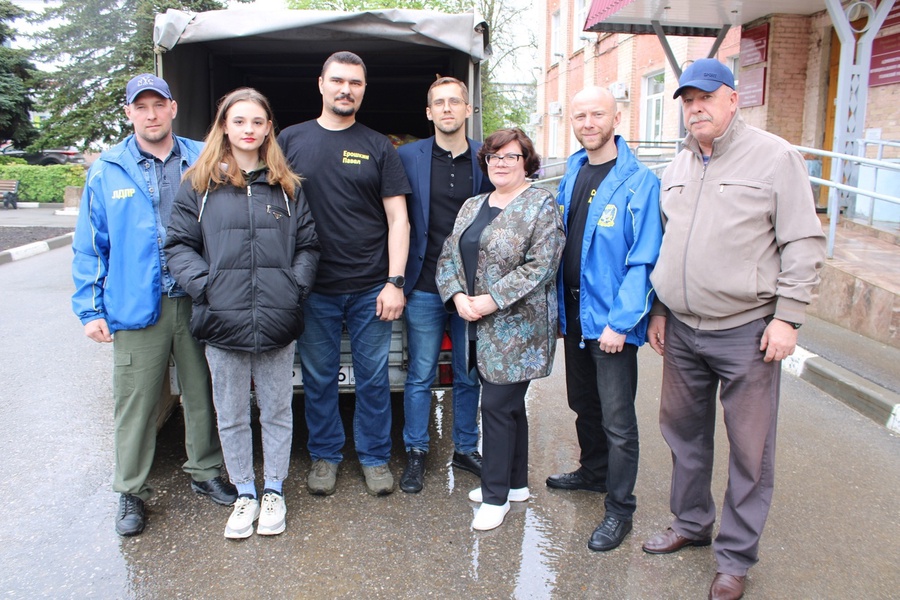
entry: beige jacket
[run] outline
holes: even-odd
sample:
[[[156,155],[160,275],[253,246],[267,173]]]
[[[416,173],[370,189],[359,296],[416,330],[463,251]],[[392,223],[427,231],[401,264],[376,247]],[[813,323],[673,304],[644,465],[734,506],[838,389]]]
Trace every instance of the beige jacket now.
[[[660,208],[665,229],[659,258],[650,278],[660,301],[681,321],[694,328],[711,330],[728,329],[771,315],[787,322],[803,323],[806,305],[811,301],[824,258],[825,237],[816,212],[805,163],[801,155],[787,141],[745,123],[738,112],[724,134],[715,140],[708,164],[704,166],[699,144],[690,134],[685,138],[685,148],[666,169],[662,178]]]

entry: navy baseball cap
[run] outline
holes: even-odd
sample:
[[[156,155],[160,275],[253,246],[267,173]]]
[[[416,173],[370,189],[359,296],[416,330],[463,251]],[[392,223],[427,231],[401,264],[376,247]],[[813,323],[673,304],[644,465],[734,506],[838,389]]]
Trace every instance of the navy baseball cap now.
[[[145,91],[153,91],[167,99],[173,99],[168,85],[163,79],[151,74],[145,73],[137,76],[130,80],[126,87],[126,104],[132,104],[138,95]]]
[[[679,87],[675,92],[673,98],[678,98],[687,88],[692,87],[707,92],[712,92],[716,90],[723,84],[735,90],[734,74],[726,66],[716,59],[707,58],[697,60],[686,68],[679,80]]]

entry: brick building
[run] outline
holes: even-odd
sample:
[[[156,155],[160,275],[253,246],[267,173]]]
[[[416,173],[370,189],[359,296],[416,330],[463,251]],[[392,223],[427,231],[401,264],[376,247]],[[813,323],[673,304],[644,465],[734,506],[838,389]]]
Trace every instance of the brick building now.
[[[623,118],[618,133],[638,145],[643,156],[654,154],[646,142],[673,141],[682,135],[680,103],[672,98],[678,80],[659,38],[653,34],[635,34],[623,26],[616,31],[585,32],[585,24],[598,15],[598,5],[605,5],[612,19],[624,11],[660,5],[646,0],[539,0],[537,12],[543,19],[539,36],[538,108],[533,118],[537,148],[548,163],[561,160],[579,147],[569,127],[568,112],[571,95],[587,85],[608,86],[618,99]],[[759,16],[742,23],[749,9],[731,11],[736,21],[722,38],[714,56],[734,69],[742,102],[742,115],[748,123],[759,126],[796,144],[827,149],[833,147],[837,80],[841,46],[824,0],[785,0],[780,3],[763,0],[753,5]],[[856,136],[900,141],[900,111],[896,110],[900,94],[900,6],[894,6],[876,35],[863,124],[856,127]],[[682,68],[688,61],[707,56],[717,38],[667,34],[666,38],[676,63]],[[849,18],[872,18],[873,10],[857,10]],[[900,156],[896,149],[887,148],[885,156]],[[769,13],[761,13],[769,7],[776,7]]]

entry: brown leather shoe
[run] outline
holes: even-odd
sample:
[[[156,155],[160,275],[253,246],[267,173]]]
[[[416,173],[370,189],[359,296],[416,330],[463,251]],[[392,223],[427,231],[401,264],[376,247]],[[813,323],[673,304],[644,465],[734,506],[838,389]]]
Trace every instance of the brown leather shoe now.
[[[721,573],[717,573],[712,582],[709,594],[709,600],[737,600],[743,597],[745,586],[745,576],[737,576]]]
[[[671,528],[667,528],[667,530],[654,536],[642,545],[642,549],[646,552],[652,554],[667,554],[676,552],[686,546],[694,546],[701,547],[711,545],[711,539],[707,538],[699,540],[693,540],[679,535]]]

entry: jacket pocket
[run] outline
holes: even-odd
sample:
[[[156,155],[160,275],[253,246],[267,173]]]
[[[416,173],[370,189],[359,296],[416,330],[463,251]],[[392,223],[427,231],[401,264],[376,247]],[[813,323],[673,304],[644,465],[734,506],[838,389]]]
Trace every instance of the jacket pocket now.
[[[286,210],[276,205],[268,204],[266,206],[266,212],[270,217],[277,221],[281,221],[281,219],[288,219],[290,218]]]
[[[744,179],[728,179],[718,181],[718,193],[725,193],[729,191],[729,188],[750,188],[744,191],[752,194],[752,190],[760,190],[764,187],[762,183],[756,180]],[[738,190],[730,190],[734,192]]]

